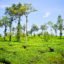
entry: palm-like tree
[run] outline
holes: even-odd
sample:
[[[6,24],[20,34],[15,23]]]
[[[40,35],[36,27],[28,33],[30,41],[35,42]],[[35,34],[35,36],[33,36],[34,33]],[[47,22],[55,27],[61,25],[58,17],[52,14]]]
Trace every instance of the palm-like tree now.
[[[4,40],[6,40],[7,32],[6,34],[7,30],[7,26],[9,26],[9,22],[10,22],[9,18],[6,16],[4,16],[1,20],[2,23],[1,24],[5,27],[4,32]]]
[[[25,24],[26,30],[25,28],[26,32],[26,43],[27,41],[27,34],[28,36],[27,28],[28,20],[28,16],[31,12],[35,12],[36,11],[32,6],[31,4],[24,4],[24,5],[26,9],[25,14],[24,14],[26,18],[26,26]]]
[[[21,27],[19,26],[21,26],[20,22],[21,18],[21,16],[25,15],[26,19],[26,36],[27,34],[27,26],[28,18],[28,14],[29,14],[34,11],[36,11],[31,7],[31,3],[29,6],[29,4],[25,4],[23,5],[19,3],[20,4],[15,5],[17,4],[14,4],[10,7],[6,9],[7,11],[5,12],[9,14],[8,15],[15,17],[18,19],[18,24],[17,28],[18,26],[17,33],[17,41],[20,41],[20,31]],[[27,39],[27,36],[26,37]]]
[[[60,14],[58,17],[58,22],[57,20],[58,26],[58,28],[60,32],[60,40],[62,36],[63,24],[63,20]]]
[[[12,29],[12,24],[13,20],[14,20],[12,16],[9,18],[10,22],[9,22],[10,34],[9,41],[11,41],[12,37],[11,33]]]
[[[55,24],[51,27],[54,29],[56,35],[57,37],[57,32],[58,28],[57,24]]]
[[[10,34],[9,41],[11,41],[11,34],[12,26],[12,22],[16,19],[15,15],[17,11],[13,10],[16,8],[15,4],[13,4],[12,7],[7,7],[5,13],[5,14],[9,16],[9,18],[10,22],[9,22]]]
[[[52,21],[48,21],[48,26],[49,24],[51,33],[52,35],[52,30],[53,22]]]
[[[31,35],[32,37],[33,29],[32,27],[31,30],[29,32]]]
[[[15,5],[17,4],[14,4],[10,7],[6,9],[8,11],[6,13],[10,14],[9,15],[18,19],[18,25],[17,28],[18,26],[17,31],[17,41],[20,41],[20,31],[21,27],[19,26],[21,26],[20,22],[21,20],[21,16],[25,13],[26,9],[27,8],[23,5],[19,3],[20,4]]]
[[[31,30],[33,33],[34,31],[34,36],[35,34],[35,32],[39,30],[38,26],[34,24],[33,23]]]
[[[42,24],[40,28],[42,31],[43,34],[43,31],[47,29],[47,27],[45,23],[43,26]]]

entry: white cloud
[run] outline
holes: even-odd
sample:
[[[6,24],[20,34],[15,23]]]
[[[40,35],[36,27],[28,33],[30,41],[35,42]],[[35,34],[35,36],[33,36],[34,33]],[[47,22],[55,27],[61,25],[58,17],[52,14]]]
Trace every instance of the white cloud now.
[[[43,17],[44,18],[45,18],[49,17],[51,13],[50,12],[46,12]]]

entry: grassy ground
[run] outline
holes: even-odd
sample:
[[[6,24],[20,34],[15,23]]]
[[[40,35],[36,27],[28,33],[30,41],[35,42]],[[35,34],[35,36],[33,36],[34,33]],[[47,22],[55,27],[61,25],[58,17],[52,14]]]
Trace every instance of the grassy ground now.
[[[30,37],[28,38],[28,42],[27,43],[23,41],[25,40],[22,38],[22,42],[18,43],[20,42],[0,42],[0,64],[5,64],[3,63],[8,64],[64,64],[64,39],[61,39],[61,40],[56,37],[52,37],[51,40],[50,38],[48,42],[44,41],[43,37],[39,37],[38,36],[34,37]]]

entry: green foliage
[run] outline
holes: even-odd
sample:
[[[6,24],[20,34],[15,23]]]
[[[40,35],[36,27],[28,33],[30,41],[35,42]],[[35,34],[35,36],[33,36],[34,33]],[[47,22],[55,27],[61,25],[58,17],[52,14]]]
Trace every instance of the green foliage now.
[[[41,28],[42,32],[45,30],[47,30],[47,26],[45,25],[41,25],[40,30]]]
[[[30,33],[38,31],[39,29],[37,25],[33,24],[31,29]],[[34,34],[35,36],[35,33]]]
[[[58,22],[57,20],[58,26],[58,28],[60,32],[59,34],[60,36],[60,40],[62,36],[63,24],[63,20],[61,16],[59,14],[58,18]]]
[[[0,24],[1,28],[3,25],[5,28],[4,32],[5,36],[3,38],[0,34],[0,64],[64,64],[64,45],[63,47],[64,43],[64,39],[60,40],[58,39],[58,35],[56,38],[52,33],[51,35],[47,32],[45,31],[43,35],[42,33],[40,34],[38,35],[40,36],[36,35],[35,37],[30,35],[27,36],[27,32],[28,33],[32,34],[34,31],[34,36],[35,34],[35,32],[39,30],[38,26],[34,24],[33,25],[30,31],[27,31],[28,13],[29,14],[32,12],[37,11],[33,8],[32,8],[31,4],[24,4],[18,3],[20,4],[14,4],[10,7],[6,8],[6,13],[9,17],[9,18],[6,16],[5,16],[0,20]],[[59,29],[60,33],[60,39],[62,36],[63,24],[63,20],[61,16],[58,16],[58,20],[57,24],[53,24],[50,20],[48,23],[49,26],[55,30],[55,33],[57,33],[57,29]],[[12,29],[12,23],[15,19],[16,21],[18,18],[17,30],[17,34],[15,34],[14,37],[11,31],[13,31],[11,30],[15,31],[15,28]],[[22,28],[21,23],[21,16],[22,16],[25,15],[26,19],[26,26],[25,24]],[[47,30],[47,26],[45,25],[41,25],[40,29],[43,30],[41,31]],[[10,31],[9,33],[5,33],[7,32],[7,27],[9,27]],[[24,33],[22,33],[22,30],[25,32],[26,29],[26,34]],[[7,41],[4,41],[5,40]],[[18,43],[19,42],[21,43]]]
[[[58,25],[56,24],[55,23],[52,27],[54,30],[57,37],[57,35]]]
[[[48,32],[44,32],[44,41],[49,41],[50,39],[50,34],[49,36]]]
[[[32,37],[28,37],[29,41],[28,39],[28,43],[22,42],[23,43],[13,42],[0,42],[0,60],[2,63],[5,59],[6,62],[10,62],[12,64],[19,64],[17,63],[22,64],[64,64],[64,48],[63,44],[64,46],[63,40],[64,42],[64,39],[60,40],[55,37],[54,37],[52,41],[50,39],[47,43],[47,41],[42,41],[42,39],[38,36],[33,37],[32,35]],[[53,48],[54,50],[52,53],[49,48]],[[13,38],[14,40],[14,37]]]

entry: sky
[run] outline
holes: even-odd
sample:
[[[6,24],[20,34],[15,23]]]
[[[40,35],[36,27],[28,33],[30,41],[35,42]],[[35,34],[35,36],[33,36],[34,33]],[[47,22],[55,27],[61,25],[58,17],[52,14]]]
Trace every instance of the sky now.
[[[64,0],[0,0],[0,19],[3,15],[4,17],[5,8],[10,6],[15,3],[16,4],[20,3],[18,2],[25,3],[32,4],[32,6],[38,11],[34,12],[33,11],[30,15],[29,13],[28,20],[28,29],[30,29],[30,27],[34,24],[38,25],[39,26],[48,22],[48,21],[52,21],[54,23],[58,22],[57,21],[58,14],[59,15],[61,15],[64,20]],[[22,19],[21,22],[22,25],[25,24],[25,17],[20,18]],[[0,33],[2,33],[1,30]],[[14,25],[15,25],[15,24],[14,23]]]

